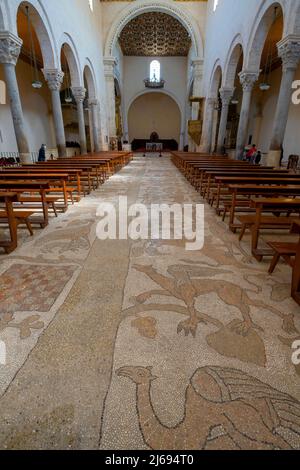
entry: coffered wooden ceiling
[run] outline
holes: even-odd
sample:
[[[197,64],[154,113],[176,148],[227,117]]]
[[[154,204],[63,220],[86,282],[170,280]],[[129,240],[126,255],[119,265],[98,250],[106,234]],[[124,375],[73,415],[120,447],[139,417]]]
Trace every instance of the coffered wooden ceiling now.
[[[191,39],[187,31],[177,19],[167,14],[159,12],[149,12],[138,16],[132,20],[125,26],[120,35],[119,41],[122,51],[125,56],[158,56],[162,57],[167,56],[187,56],[191,45]]]

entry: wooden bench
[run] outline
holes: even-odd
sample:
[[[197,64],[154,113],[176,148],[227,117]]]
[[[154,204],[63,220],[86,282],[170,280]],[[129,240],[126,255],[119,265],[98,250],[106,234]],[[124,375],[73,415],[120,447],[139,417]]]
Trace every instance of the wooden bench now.
[[[260,223],[260,228],[265,229],[277,229],[290,228],[295,220],[295,217],[269,216],[261,216]],[[242,241],[243,238],[247,229],[251,229],[255,225],[256,221],[256,217],[255,213],[250,215],[244,215],[236,217],[240,221],[242,228],[239,237],[239,241]]]
[[[293,268],[292,278],[291,295],[294,300],[300,305],[300,236],[298,242],[294,243],[274,242],[269,242],[269,245],[272,250],[274,254],[269,270],[269,273],[272,274],[278,263],[281,256],[287,264]],[[293,223],[292,232],[300,235],[300,221],[298,221]]]
[[[3,203],[5,207],[5,213],[10,234],[10,240],[0,240],[0,247],[4,248],[6,254],[9,254],[17,248],[17,225],[18,225],[13,207],[14,200],[17,202],[18,194],[14,192],[10,192],[0,192],[0,203]]]
[[[15,202],[18,202],[18,198],[23,195],[27,196],[27,192],[28,193],[35,196],[38,192],[41,199],[43,214],[42,218],[35,221],[37,223],[43,228],[48,225],[49,221],[48,206],[46,199],[47,192],[50,188],[50,182],[41,180],[35,181],[0,180],[0,191],[6,191],[10,192],[17,193],[17,196]]]
[[[67,210],[68,204],[68,191],[75,188],[67,188],[67,183],[69,179],[69,175],[66,173],[57,173],[53,172],[45,174],[46,173],[29,173],[7,172],[0,172],[0,180],[6,180],[23,182],[27,183],[43,181],[47,180],[48,183],[51,182],[49,186],[48,190],[51,191],[61,192],[63,196],[64,202],[63,210]],[[54,189],[50,186],[55,186]],[[45,204],[47,202],[44,200]]]
[[[255,217],[255,221],[252,227],[251,234],[251,248],[252,254],[258,261],[262,261],[264,256],[273,256],[273,251],[266,249],[259,249],[258,246],[259,237],[262,226],[262,213],[267,210],[267,211],[282,212],[300,212],[300,199],[278,198],[251,198],[251,205],[256,211]],[[299,220],[291,219],[291,224],[287,226],[289,228]],[[277,224],[279,225],[279,220],[277,220]]]
[[[280,197],[296,197],[300,195],[300,186],[288,185],[277,186],[269,185],[254,185],[234,184],[230,184],[228,187],[231,194],[230,212],[229,225],[231,231],[235,233],[237,229],[242,229],[241,224],[235,223],[236,212],[236,208],[238,207],[240,197],[252,197],[252,196],[273,198]],[[251,205],[249,202],[249,207]]]
[[[285,262],[291,266],[292,268],[294,265],[294,261],[291,259],[296,256],[298,243],[275,242],[268,242],[268,244],[274,253],[275,253],[270,265],[269,271],[269,275],[273,273],[281,257],[285,260]]]
[[[16,226],[20,225],[25,224],[31,236],[33,236],[33,231],[29,218],[31,216],[34,214],[34,211],[20,211],[13,209],[15,219],[16,223]],[[9,216],[7,211],[0,208],[0,223],[3,224],[8,224],[9,226]]]

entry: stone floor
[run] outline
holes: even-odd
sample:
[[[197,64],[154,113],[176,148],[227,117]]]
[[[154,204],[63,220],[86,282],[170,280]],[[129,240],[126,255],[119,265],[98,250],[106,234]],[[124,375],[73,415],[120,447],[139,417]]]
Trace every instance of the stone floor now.
[[[100,240],[96,237],[97,209],[101,202],[117,203],[119,195],[127,196],[129,203],[201,203],[201,199],[167,158],[137,158],[90,196],[50,223],[49,227],[32,238],[22,235],[22,245],[12,255],[0,257],[0,340],[5,342],[7,350],[7,365],[0,365],[0,449],[245,449],[300,448],[300,367],[292,364],[292,343],[300,336],[300,309],[289,296],[290,269],[281,263],[273,276],[267,276],[267,263],[257,264],[249,255],[249,235],[240,243],[209,207],[205,205],[205,245],[200,252],[185,251],[185,241],[160,241]]]

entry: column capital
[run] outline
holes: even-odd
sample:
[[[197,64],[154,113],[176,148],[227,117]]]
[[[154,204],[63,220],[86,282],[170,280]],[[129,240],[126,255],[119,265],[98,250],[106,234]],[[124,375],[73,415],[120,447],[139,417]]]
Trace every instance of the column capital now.
[[[260,71],[243,71],[239,73],[240,82],[243,88],[243,91],[250,92],[253,88],[255,83],[258,79],[260,74]]]
[[[97,99],[90,99],[89,102],[89,106],[98,106],[99,104],[99,100]]]
[[[277,45],[279,57],[282,59],[283,65],[283,70],[296,70],[300,61],[300,36],[294,35],[288,35],[280,41]]]
[[[206,101],[207,106],[214,106],[216,104],[217,100],[217,99],[212,97],[208,97],[207,96]]]
[[[83,87],[72,87],[71,90],[76,102],[84,103],[83,102],[86,96],[86,89]]]
[[[226,87],[222,87],[219,91],[223,106],[229,106],[231,100],[234,94],[235,88]]]
[[[62,83],[63,83],[64,74],[61,70],[57,69],[42,69],[46,81],[50,90],[53,91],[60,91]]]
[[[192,68],[193,66],[194,77],[199,75],[202,76],[203,74],[203,68],[204,60],[199,58],[194,58],[191,62]]]
[[[16,65],[18,60],[21,49],[23,42],[19,37],[15,35],[8,31],[0,31],[0,64],[9,64]]]
[[[115,57],[111,56],[107,57],[105,57],[103,58],[104,70],[104,74],[106,78],[113,78],[114,76],[114,69],[117,64],[117,61]]]

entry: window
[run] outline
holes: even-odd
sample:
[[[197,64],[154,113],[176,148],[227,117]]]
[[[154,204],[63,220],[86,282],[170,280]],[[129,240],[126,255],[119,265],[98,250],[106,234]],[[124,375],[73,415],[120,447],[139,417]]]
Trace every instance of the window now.
[[[150,81],[153,82],[160,82],[160,62],[156,60],[153,60],[150,65]]]
[[[214,4],[213,11],[215,12],[217,7],[219,3],[219,0],[214,0]]]

